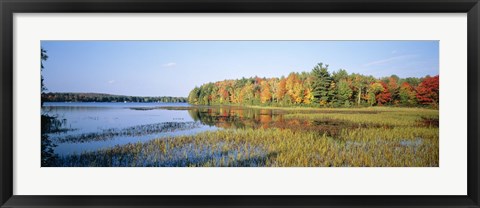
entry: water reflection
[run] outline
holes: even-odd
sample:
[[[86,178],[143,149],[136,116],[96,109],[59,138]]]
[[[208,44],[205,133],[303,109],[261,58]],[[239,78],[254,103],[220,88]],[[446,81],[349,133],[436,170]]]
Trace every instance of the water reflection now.
[[[310,131],[317,132],[322,135],[323,134],[334,137],[340,134],[342,129],[349,128],[357,128],[366,127],[361,124],[342,120],[326,118],[320,119],[307,119],[287,117],[285,115],[292,113],[298,113],[295,111],[287,111],[275,109],[269,109],[253,108],[237,106],[216,106],[214,107],[191,107],[188,111],[189,114],[194,121],[198,121],[205,125],[220,128],[251,128],[255,129],[262,128],[270,128],[289,129],[293,131]],[[327,111],[322,112],[317,110],[315,113],[331,113]],[[308,113],[308,111],[302,111],[302,113]]]
[[[278,110],[270,109],[264,109],[248,108],[236,106],[218,106],[216,107],[195,107],[188,110],[190,115],[194,121],[199,121],[203,124],[210,126],[214,126],[222,128],[243,128],[247,127],[252,128],[267,128],[271,127],[276,123],[280,123],[284,122],[283,116],[284,112]]]

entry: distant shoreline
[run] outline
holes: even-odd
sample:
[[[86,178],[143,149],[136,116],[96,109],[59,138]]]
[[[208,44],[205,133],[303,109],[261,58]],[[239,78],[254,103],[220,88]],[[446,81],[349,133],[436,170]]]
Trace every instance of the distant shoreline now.
[[[168,103],[187,103],[188,99],[185,97],[163,96],[136,96],[116,95],[100,93],[62,93],[51,92],[47,93],[42,93],[41,98],[43,102],[93,102],[116,103],[122,103],[126,102],[131,103],[155,103],[159,102]]]

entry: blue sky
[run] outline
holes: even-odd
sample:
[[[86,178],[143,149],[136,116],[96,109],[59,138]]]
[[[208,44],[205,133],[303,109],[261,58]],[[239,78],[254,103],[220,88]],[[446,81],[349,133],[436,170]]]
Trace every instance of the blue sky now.
[[[330,72],[344,69],[351,73],[359,73],[376,77],[382,77],[394,74],[400,77],[420,77],[439,74],[439,41],[433,41],[42,41],[41,45],[47,52],[49,59],[44,63],[45,68],[42,74],[49,92],[94,92],[124,95],[153,96],[187,96],[191,89],[204,83],[223,80],[257,76],[262,77],[275,77],[286,76],[291,72],[310,71],[317,63],[322,62],[329,65]]]

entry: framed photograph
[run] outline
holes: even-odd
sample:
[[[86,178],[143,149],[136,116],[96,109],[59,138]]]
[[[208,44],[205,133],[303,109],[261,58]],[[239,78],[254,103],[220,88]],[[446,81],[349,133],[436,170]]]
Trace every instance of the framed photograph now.
[[[334,1],[284,1],[280,0],[236,1],[189,0],[181,1],[155,0],[140,1],[122,0],[64,1],[60,0],[18,1],[1,0],[1,106],[0,207],[336,207],[387,206],[406,207],[479,207],[478,141],[479,17],[480,8],[477,0],[390,1],[350,0]]]

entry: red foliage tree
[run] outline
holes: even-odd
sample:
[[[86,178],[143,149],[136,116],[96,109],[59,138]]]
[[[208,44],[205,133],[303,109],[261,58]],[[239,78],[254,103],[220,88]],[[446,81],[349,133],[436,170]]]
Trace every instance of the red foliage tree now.
[[[378,105],[380,105],[380,106],[386,103],[391,101],[392,99],[392,97],[387,85],[385,82],[380,82],[383,88],[383,91],[379,92],[375,97]]]
[[[439,75],[432,77],[427,77],[416,87],[417,94],[416,96],[419,103],[421,104],[437,106],[439,101]]]

